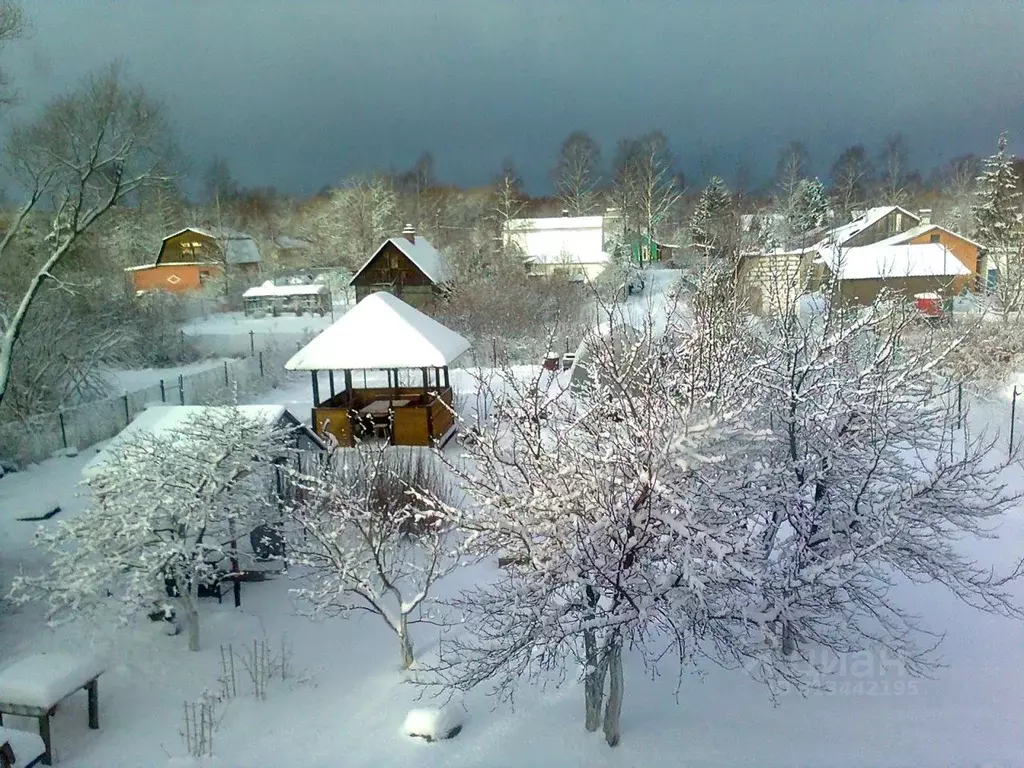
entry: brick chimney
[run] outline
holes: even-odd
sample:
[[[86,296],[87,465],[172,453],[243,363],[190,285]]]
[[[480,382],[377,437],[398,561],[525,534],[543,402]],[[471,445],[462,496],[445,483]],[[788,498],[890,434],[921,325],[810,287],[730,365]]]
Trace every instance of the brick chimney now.
[[[415,244],[416,238],[416,233],[415,229],[411,224],[407,224],[402,232],[402,236],[404,236],[410,243]]]
[[[925,208],[927,209],[920,209],[918,214],[920,221],[922,225],[932,223],[931,219],[932,215],[932,209]]]

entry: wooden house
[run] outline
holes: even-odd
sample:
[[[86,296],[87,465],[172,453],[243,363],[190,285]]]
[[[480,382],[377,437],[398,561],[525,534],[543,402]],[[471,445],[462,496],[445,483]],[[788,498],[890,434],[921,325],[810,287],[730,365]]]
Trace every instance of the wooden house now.
[[[136,294],[149,291],[163,291],[175,293],[187,293],[202,290],[213,280],[224,278],[233,279],[250,284],[260,275],[261,258],[259,249],[251,236],[227,230],[210,231],[189,226],[163,238],[160,249],[153,263],[126,268],[131,290]]]
[[[407,226],[400,237],[389,238],[374,252],[352,277],[349,284],[354,290],[357,303],[377,292],[384,291],[397,297],[409,305],[422,309],[430,309],[444,296],[452,279],[451,271],[441,253],[423,237],[418,236],[412,226]]]
[[[394,445],[429,446],[443,444],[455,434],[454,396],[449,377],[449,365],[471,347],[468,340],[389,293],[382,291],[366,297],[286,362],[286,370],[311,372],[313,399],[312,423],[319,434],[329,435],[343,446],[354,446],[357,440],[379,437]]]

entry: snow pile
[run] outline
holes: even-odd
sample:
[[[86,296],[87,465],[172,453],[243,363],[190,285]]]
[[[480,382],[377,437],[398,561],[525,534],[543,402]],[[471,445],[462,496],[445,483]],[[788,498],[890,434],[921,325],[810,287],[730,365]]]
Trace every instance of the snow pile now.
[[[89,656],[77,656],[61,653],[44,653],[25,658],[0,671],[0,701],[45,709],[50,708],[103,672],[105,667],[100,659]]]
[[[430,742],[454,738],[461,732],[463,725],[462,713],[454,707],[449,706],[438,709],[414,709],[407,714],[403,727],[404,733],[411,737],[418,737]]]

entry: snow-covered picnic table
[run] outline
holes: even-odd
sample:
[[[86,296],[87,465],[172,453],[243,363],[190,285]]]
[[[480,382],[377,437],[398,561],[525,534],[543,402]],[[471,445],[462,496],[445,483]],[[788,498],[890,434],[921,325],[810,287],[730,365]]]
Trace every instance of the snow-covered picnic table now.
[[[106,670],[101,660],[91,656],[80,656],[62,653],[44,653],[26,657],[0,671],[0,727],[3,714],[33,717],[39,720],[39,733],[44,745],[43,764],[52,764],[52,755],[49,718],[55,711],[57,704],[80,689],[85,688],[88,694],[88,720],[90,729],[98,729],[98,677]]]

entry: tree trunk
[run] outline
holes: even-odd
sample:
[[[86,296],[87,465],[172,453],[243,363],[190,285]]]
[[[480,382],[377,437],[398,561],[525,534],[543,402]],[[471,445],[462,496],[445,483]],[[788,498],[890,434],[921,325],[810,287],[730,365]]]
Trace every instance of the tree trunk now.
[[[607,651],[607,669],[609,680],[609,690],[604,719],[604,732],[607,744],[612,747],[618,746],[620,739],[620,719],[623,691],[622,650],[620,637],[616,636],[612,638],[611,644]]]
[[[402,670],[407,670],[414,663],[414,652],[408,632],[407,616],[403,613],[399,620],[399,626],[396,630],[401,646],[402,660]]]
[[[599,658],[597,641],[594,630],[585,630],[583,634],[584,638],[586,668],[585,673],[585,727],[588,732],[593,732],[598,729],[601,717],[605,670],[605,666]]]
[[[200,634],[198,610],[198,579],[193,575],[188,590],[181,593],[184,618],[188,632],[188,644],[189,650],[195,652],[200,650]],[[183,579],[177,583],[184,583]]]

